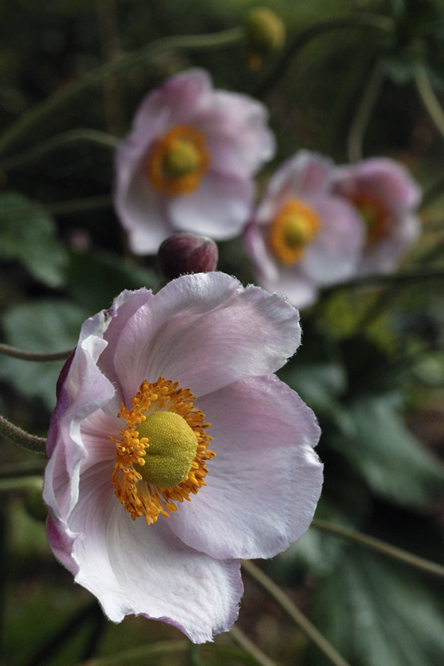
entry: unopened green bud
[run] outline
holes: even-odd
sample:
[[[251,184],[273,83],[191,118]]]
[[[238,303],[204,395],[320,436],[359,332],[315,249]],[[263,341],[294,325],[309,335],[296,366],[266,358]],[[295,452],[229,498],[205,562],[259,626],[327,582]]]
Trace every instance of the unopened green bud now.
[[[245,26],[246,36],[250,53],[250,66],[257,66],[260,61],[260,57],[274,51],[281,49],[284,45],[286,34],[285,26],[281,18],[268,8],[262,7],[257,7],[249,12],[245,21]]]

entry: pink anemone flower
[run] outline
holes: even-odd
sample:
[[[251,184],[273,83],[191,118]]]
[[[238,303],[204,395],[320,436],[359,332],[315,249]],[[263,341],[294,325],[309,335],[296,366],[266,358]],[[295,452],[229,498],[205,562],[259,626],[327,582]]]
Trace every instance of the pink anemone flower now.
[[[391,272],[396,269],[402,255],[417,239],[420,233],[420,223],[415,211],[421,200],[421,189],[403,165],[389,158],[369,158],[354,165],[338,167],[335,174],[334,191],[345,198],[356,207],[365,224],[366,230],[366,239],[362,257],[358,267],[358,273],[365,274]]]
[[[201,69],[191,69],[172,78],[145,98],[135,116],[133,130],[121,144],[116,153],[115,207],[122,224],[128,233],[131,250],[138,254],[154,254],[161,242],[175,231],[186,231],[209,236],[216,240],[228,239],[239,234],[247,221],[254,195],[255,187],[252,177],[265,161],[273,157],[275,150],[274,134],[266,127],[267,111],[264,105],[246,95],[213,89],[209,75]]]
[[[294,157],[286,161],[270,180],[265,195],[245,233],[246,248],[252,260],[258,283],[266,289],[283,293],[297,307],[305,307],[315,300],[320,286],[334,284],[354,274],[359,259],[364,239],[364,230],[362,222],[354,207],[342,198],[331,192],[333,164],[329,159],[307,151],[301,151]]]
[[[105,310],[84,322],[77,347],[63,369],[58,384],[58,402],[51,421],[47,449],[49,458],[44,483],[44,498],[49,510],[47,533],[55,556],[74,574],[75,580],[98,598],[107,616],[117,623],[129,614],[138,614],[174,625],[196,643],[211,640],[214,634],[229,630],[235,621],[242,592],[239,558],[266,558],[274,556],[303,535],[310,524],[322,488],[322,467],[313,449],[321,434],[314,415],[297,394],[273,374],[294,352],[300,341],[298,313],[284,298],[253,286],[243,288],[234,278],[217,272],[179,276],[156,294],[144,289],[119,295],[110,310]]]

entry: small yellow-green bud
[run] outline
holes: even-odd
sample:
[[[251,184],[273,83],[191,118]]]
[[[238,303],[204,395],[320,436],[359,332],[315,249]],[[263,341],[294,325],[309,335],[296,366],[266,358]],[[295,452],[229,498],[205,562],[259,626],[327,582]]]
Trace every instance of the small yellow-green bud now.
[[[159,411],[148,415],[145,421],[138,426],[139,438],[148,437],[148,443],[144,465],[134,465],[144,480],[153,485],[162,488],[168,488],[173,487],[186,479],[196,455],[197,447],[197,437],[184,418],[175,412]]]
[[[248,14],[245,20],[245,31],[251,58],[255,58],[260,60],[260,56],[281,49],[284,45],[286,34],[285,26],[281,18],[268,8],[258,7],[251,10]]]

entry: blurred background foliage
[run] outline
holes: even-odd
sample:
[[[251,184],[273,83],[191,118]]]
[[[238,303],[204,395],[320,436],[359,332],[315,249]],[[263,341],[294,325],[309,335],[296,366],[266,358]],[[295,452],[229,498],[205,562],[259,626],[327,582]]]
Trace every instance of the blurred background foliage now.
[[[176,71],[195,65],[209,69],[217,87],[249,93],[267,103],[279,153],[258,178],[262,185],[281,161],[302,147],[323,152],[340,164],[364,156],[386,155],[406,163],[424,189],[423,236],[394,278],[326,289],[316,305],[301,314],[305,341],[295,358],[281,371],[281,376],[314,409],[323,430],[318,452],[325,463],[325,487],[316,518],[371,535],[444,565],[444,333],[444,122],[438,100],[444,104],[444,6],[440,0],[270,0],[262,3],[284,18],[288,36],[284,52],[267,56],[259,69],[250,70],[244,42],[216,49],[169,48],[91,86],[5,141],[16,120],[98,67],[168,36],[214,33],[241,25],[247,11],[258,3],[245,0],[0,0],[0,340],[23,349],[48,352],[73,348],[83,319],[103,308],[124,288],[155,287],[159,280],[154,259],[131,257],[112,207],[114,141],[128,132],[134,111],[146,93]],[[2,441],[0,448],[0,606],[2,663],[9,666],[68,665],[162,640],[181,639],[175,653],[105,663],[201,664],[252,663],[252,658],[235,651],[229,635],[219,637],[214,645],[190,651],[177,631],[165,625],[130,616],[118,627],[105,621],[96,603],[54,559],[46,542],[39,482],[43,461]],[[299,543],[263,566],[352,666],[438,666],[444,662],[443,581],[313,527]],[[44,436],[55,401],[55,384],[63,362],[34,363],[0,356],[0,412],[30,432]],[[326,662],[271,598],[246,576],[246,591],[238,625],[279,664],[322,665]],[[220,244],[220,268],[246,282],[253,280],[240,239]],[[24,485],[8,486],[11,465],[22,464]]]

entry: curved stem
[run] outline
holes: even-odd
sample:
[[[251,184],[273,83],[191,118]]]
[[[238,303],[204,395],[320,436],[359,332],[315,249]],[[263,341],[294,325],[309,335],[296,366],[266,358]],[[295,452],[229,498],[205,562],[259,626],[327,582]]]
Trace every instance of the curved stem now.
[[[40,454],[45,455],[46,451],[46,438],[39,437],[28,433],[10,422],[2,416],[0,416],[0,432],[5,438],[23,448]]]
[[[350,27],[368,27],[377,29],[387,33],[393,32],[396,23],[389,17],[368,13],[361,12],[360,14],[333,19],[311,26],[299,34],[291,45],[288,47],[280,60],[260,85],[255,93],[255,97],[262,99],[276,84],[278,80],[284,76],[290,66],[293,59],[312,39],[323,33]]]
[[[444,137],[444,112],[435,94],[425,68],[423,65],[417,64],[414,69],[414,79],[418,93],[423,104],[441,135]]]
[[[103,81],[107,77],[118,74],[132,67],[150,59],[164,51],[172,49],[208,49],[225,47],[237,43],[243,38],[244,30],[239,27],[214,34],[191,36],[177,36],[162,38],[129,54],[118,57],[111,62],[97,67],[72,83],[65,86],[44,101],[25,113],[0,136],[0,153],[2,153],[25,134],[31,128],[40,122],[47,116],[60,108],[81,93]]]
[[[312,523],[312,527],[359,544],[379,553],[403,562],[428,573],[444,578],[444,566],[430,561],[412,554],[399,548],[380,540],[351,529],[330,523],[330,522],[317,519],[313,519]]]
[[[255,565],[251,562],[243,561],[242,564],[243,569],[267,591],[287,613],[305,634],[334,666],[351,666],[343,658],[306,617],[280,588],[263,572]]]
[[[233,626],[229,633],[237,643],[253,658],[255,662],[261,666],[277,666],[275,662],[262,652],[258,646],[253,642],[237,627]]]
[[[40,362],[47,361],[51,361],[66,360],[71,354],[73,350],[68,350],[57,352],[52,352],[46,353],[25,351],[6,344],[0,343],[0,354],[23,360]]]
[[[363,153],[362,148],[364,136],[380,91],[384,76],[384,65],[382,59],[378,58],[371,73],[366,87],[351,127],[348,139],[348,158],[351,163],[357,162],[362,159]]]
[[[93,143],[114,150],[120,143],[120,139],[104,132],[90,129],[78,129],[64,132],[38,144],[30,149],[10,158],[0,161],[0,169],[7,171],[19,168],[44,156],[48,153],[70,144],[82,142]]]

